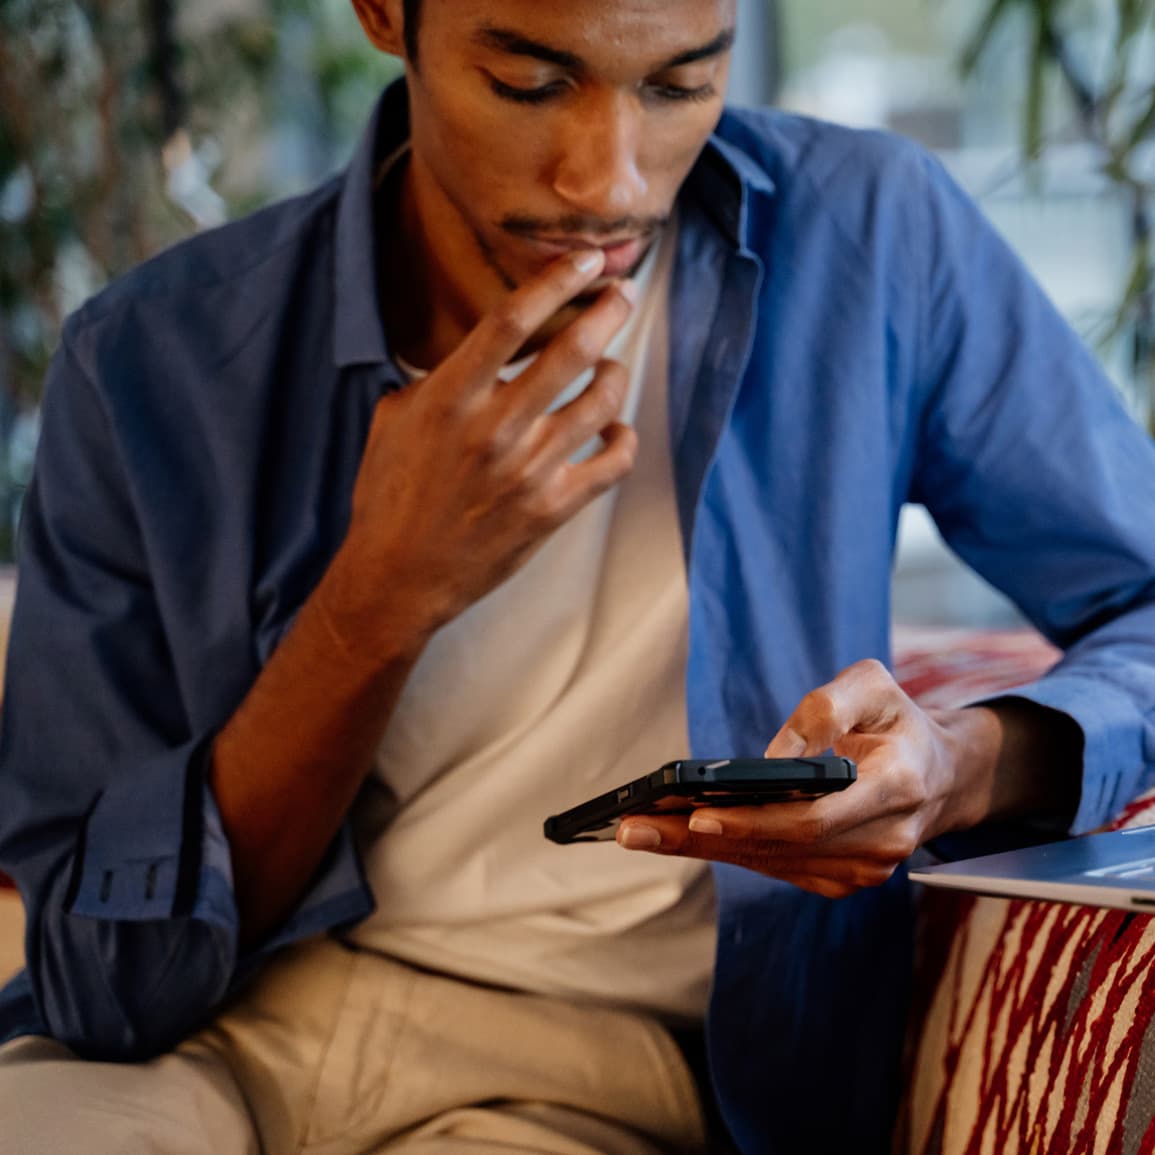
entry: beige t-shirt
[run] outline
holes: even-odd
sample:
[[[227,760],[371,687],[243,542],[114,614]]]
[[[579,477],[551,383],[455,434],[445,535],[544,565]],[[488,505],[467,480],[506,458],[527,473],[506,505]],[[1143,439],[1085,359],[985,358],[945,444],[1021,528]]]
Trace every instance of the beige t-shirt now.
[[[629,1005],[678,1019],[700,1019],[705,1009],[716,943],[713,879],[703,863],[627,852],[611,842],[560,847],[542,837],[543,819],[688,753],[684,679],[688,644],[688,601],[674,493],[667,418],[668,303],[676,230],[672,225],[639,272],[639,305],[608,352],[630,368],[631,381],[621,420],[635,423],[641,441],[633,474],[558,530],[521,571],[436,634],[409,679],[380,748],[375,772],[353,812],[378,910],[348,935],[355,943],[430,969],[514,988]],[[583,389],[588,374],[558,398],[555,408]]]

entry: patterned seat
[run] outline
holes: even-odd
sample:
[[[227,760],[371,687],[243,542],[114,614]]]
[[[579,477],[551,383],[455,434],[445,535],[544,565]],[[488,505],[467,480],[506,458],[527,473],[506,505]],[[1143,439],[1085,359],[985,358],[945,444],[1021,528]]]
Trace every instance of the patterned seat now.
[[[919,978],[910,1039],[908,1095],[895,1147],[903,1155],[1144,1155],[1155,1152],[1155,917],[1130,912],[925,890],[921,906]],[[1058,653],[1028,631],[1007,635],[898,635],[896,674],[912,694],[927,704],[950,705],[1033,679],[1054,661]],[[1111,828],[1155,823],[1154,790],[1128,807]]]

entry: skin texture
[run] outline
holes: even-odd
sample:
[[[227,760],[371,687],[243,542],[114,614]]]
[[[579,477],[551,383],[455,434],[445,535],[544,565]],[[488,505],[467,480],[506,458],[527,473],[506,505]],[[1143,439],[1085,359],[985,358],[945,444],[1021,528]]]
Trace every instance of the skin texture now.
[[[391,250],[402,252],[406,303],[384,302],[385,322],[403,355],[433,370],[422,382],[379,401],[358,474],[348,535],[291,630],[214,744],[211,781],[230,845],[243,944],[261,940],[295,907],[357,794],[406,681],[433,633],[518,570],[554,530],[631,472],[636,452],[636,434],[617,420],[628,378],[621,366],[603,360],[604,350],[633,310],[632,285],[605,273],[606,255],[588,245],[618,239],[625,221],[662,220],[720,113],[726,53],[718,53],[706,69],[718,83],[707,99],[671,100],[654,92],[688,75],[652,77],[638,61],[664,60],[716,40],[732,26],[733,0],[607,4],[584,0],[563,9],[517,0],[424,0],[418,73],[412,72],[414,115],[411,158],[382,222]],[[559,100],[529,106],[494,92],[491,70],[522,85],[525,56],[476,45],[481,28],[500,28],[583,57],[583,85],[555,90]],[[377,44],[404,51],[401,1],[359,7]],[[528,219],[547,223],[565,245],[545,252],[507,224]],[[497,371],[530,345],[542,351],[534,366],[512,383],[499,382]],[[597,371],[582,395],[552,414],[552,400],[588,367]],[[567,458],[600,432],[604,448],[575,466]],[[668,147],[643,157],[639,149],[657,133]]]
[[[691,818],[629,819],[619,828],[618,842],[630,849],[700,858],[742,866],[834,899],[886,881],[916,848],[937,836],[992,820],[1006,820],[1032,815],[1069,821],[1078,806],[1083,733],[1069,717],[1022,699],[1007,699],[989,707],[924,711],[908,697],[881,663],[866,660],[847,669],[826,685],[808,694],[767,746],[766,757],[808,757],[830,750],[858,762],[859,781],[844,792],[811,802],[698,810]]]
[[[404,285],[404,297],[385,302],[387,327],[407,361],[434,366],[511,290],[542,270],[558,252],[541,244],[543,238],[568,246],[635,240],[647,246],[668,218],[682,184],[722,112],[730,53],[717,50],[703,59],[669,68],[678,57],[709,46],[734,29],[735,0],[586,0],[578,5],[541,4],[538,0],[423,0],[418,67],[408,71],[414,146],[400,196],[400,213],[388,252],[397,254],[382,283]],[[366,32],[383,52],[404,53],[402,0],[353,0]],[[538,337],[538,344],[573,319],[581,305],[562,310]],[[569,68],[531,54],[533,47],[576,58]]]
[[[211,782],[230,844],[243,944],[254,943],[274,929],[297,904],[357,794],[411,670],[434,633],[518,570],[557,528],[631,472],[636,452],[636,434],[618,421],[626,372],[602,356],[634,305],[626,275],[652,241],[721,113],[736,0],[423,0],[416,67],[407,61],[413,111],[411,157],[380,208],[388,263],[381,283],[403,285],[404,293],[381,303],[390,339],[407,361],[432,369],[427,379],[379,401],[357,479],[348,535],[289,633],[214,744]],[[919,840],[996,815],[1069,808],[1078,794],[1079,732],[1069,720],[1026,704],[928,715],[909,702],[880,666],[868,663],[809,696],[770,746],[774,755],[833,748],[860,761],[861,783],[834,800],[696,817],[693,832],[684,819],[632,820],[620,830],[623,846],[737,862],[832,896],[880,882]],[[403,0],[354,0],[367,34],[383,51],[406,53]],[[587,367],[597,370],[585,393],[553,414],[550,402]],[[498,382],[497,371],[529,348],[542,351],[534,366],[512,383]],[[600,432],[604,448],[576,466],[568,456]]]

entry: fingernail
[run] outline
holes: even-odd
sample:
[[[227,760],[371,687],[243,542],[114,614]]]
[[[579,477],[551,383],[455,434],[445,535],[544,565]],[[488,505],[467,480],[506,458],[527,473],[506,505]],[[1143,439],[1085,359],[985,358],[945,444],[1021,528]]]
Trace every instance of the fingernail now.
[[[637,825],[630,825],[622,828],[619,839],[620,844],[627,849],[634,850],[651,850],[657,848],[661,842],[660,833],[655,829],[650,827]]]
[[[638,285],[631,279],[625,278],[617,281],[617,287],[620,294],[631,306],[636,304],[638,297]]]
[[[577,271],[583,275],[592,273],[604,265],[605,255],[602,250],[593,249],[580,252],[574,257],[574,265]]]
[[[765,757],[799,757],[806,751],[806,740],[794,731],[790,729],[785,729],[771,742],[766,751]]]
[[[689,828],[693,833],[712,836],[718,836],[723,834],[723,827],[718,820],[703,815],[695,814],[689,819]]]

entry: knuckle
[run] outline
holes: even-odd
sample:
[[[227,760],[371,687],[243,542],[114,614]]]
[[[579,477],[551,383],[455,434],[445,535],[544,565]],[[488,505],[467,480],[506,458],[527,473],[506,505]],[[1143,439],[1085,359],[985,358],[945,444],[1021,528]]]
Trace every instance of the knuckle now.
[[[622,454],[628,471],[632,470],[636,462],[639,449],[639,437],[631,427],[621,440]]]
[[[508,493],[524,507],[533,510],[538,499],[539,483],[537,474],[529,462],[524,462],[509,469],[506,478]]]
[[[885,664],[876,658],[866,658],[855,664],[855,670],[875,680],[880,679],[891,680],[891,675]]]
[[[896,852],[897,862],[904,861],[917,851],[921,843],[920,833],[912,822],[903,825],[897,833],[892,849]]]
[[[857,890],[883,885],[893,874],[897,865],[876,862],[861,864],[855,867],[849,884]]]
[[[492,468],[506,462],[515,436],[514,432],[506,421],[476,425],[466,436],[466,451],[472,459],[485,467]]]
[[[599,339],[585,327],[578,325],[573,327],[566,337],[565,346],[570,360],[583,365],[588,365],[596,361],[602,352],[603,345]]]
[[[886,865],[878,866],[873,869],[867,879],[865,885],[872,886],[879,886],[884,884],[892,878],[897,868],[897,864]]]
[[[595,474],[591,474],[585,491],[590,498],[606,493],[630,474],[633,468],[637,450],[624,450],[617,446],[602,454]]]
[[[491,432],[483,435],[474,435],[468,438],[465,445],[465,451],[469,458],[483,467],[488,468],[493,466],[501,457],[501,449],[497,439]]]
[[[607,364],[599,374],[598,385],[598,390],[601,395],[604,405],[609,411],[610,416],[616,415],[620,410],[625,399],[628,388],[628,375],[624,367],[616,364]]]
[[[812,843],[822,842],[828,838],[831,832],[831,823],[826,817],[819,815],[805,817],[798,823],[798,830],[801,840]]]
[[[592,399],[593,407],[592,418],[598,428],[602,428],[618,416],[621,410],[621,395],[616,389],[599,389]]]
[[[820,688],[809,692],[802,700],[802,709],[805,715],[809,717],[819,726],[835,726],[838,721],[838,709],[837,704],[833,696],[828,690]]]
[[[547,532],[562,523],[566,516],[566,507],[561,495],[553,490],[534,485],[530,482],[523,491],[523,512],[531,528],[539,533]]]
[[[919,845],[919,835],[912,824],[902,824],[868,854],[875,868],[887,868],[891,870],[914,854]]]
[[[494,338],[504,345],[521,345],[531,337],[530,322],[524,310],[517,301],[511,299],[497,308],[491,316],[491,324]]]
[[[892,773],[891,796],[899,809],[906,811],[914,811],[924,806],[930,799],[929,789],[925,777],[906,766],[901,766]]]
[[[614,470],[611,484],[625,474],[631,471],[636,461],[639,448],[639,439],[635,430],[631,427],[622,427],[617,433],[607,452],[618,465]]]

